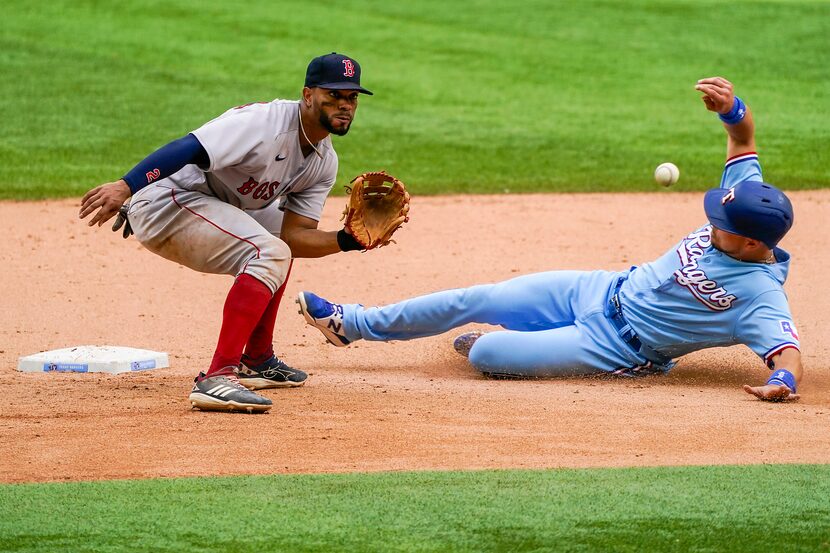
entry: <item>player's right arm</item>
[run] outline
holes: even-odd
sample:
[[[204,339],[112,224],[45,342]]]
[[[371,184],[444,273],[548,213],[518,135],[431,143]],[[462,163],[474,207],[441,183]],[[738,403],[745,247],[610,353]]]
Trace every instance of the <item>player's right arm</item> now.
[[[761,400],[770,401],[791,401],[796,400],[800,397],[795,391],[785,384],[781,384],[781,379],[776,378],[778,371],[785,370],[793,375],[796,386],[800,383],[803,373],[803,368],[801,358],[801,353],[798,349],[792,348],[787,348],[770,359],[773,369],[773,373],[770,382],[762,386],[754,386],[744,385],[743,390]]]
[[[88,224],[100,226],[118,212],[121,207],[130,196],[153,182],[170,176],[189,164],[196,164],[204,168],[209,164],[208,155],[201,143],[193,134],[189,134],[162,147],[145,158],[121,179],[95,187],[86,193],[82,199],[79,218],[83,219],[96,210],[98,210]]]
[[[90,190],[83,196],[79,213],[79,218],[83,219],[98,208],[98,211],[88,224],[88,226],[92,226],[97,223],[100,226],[117,213],[120,208],[132,193],[126,181],[122,178],[117,181],[98,186]]]
[[[721,77],[703,78],[697,82],[695,89],[703,93],[702,99],[707,109],[720,115],[725,129],[728,135],[727,148],[727,159],[756,151],[753,117],[748,105],[746,105],[735,96],[732,83]],[[723,121],[724,117],[728,121]]]
[[[797,390],[804,371],[800,349],[800,338],[791,314],[786,296],[782,290],[770,290],[759,295],[745,308],[736,321],[734,334],[738,342],[746,345],[755,352],[772,371],[765,384],[743,385],[744,390],[762,400],[771,401],[788,401],[800,399]]]

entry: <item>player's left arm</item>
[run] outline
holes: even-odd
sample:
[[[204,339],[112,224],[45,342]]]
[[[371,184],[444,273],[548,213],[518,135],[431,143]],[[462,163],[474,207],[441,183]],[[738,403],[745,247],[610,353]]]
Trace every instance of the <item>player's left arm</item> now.
[[[733,86],[731,82],[722,77],[712,77],[699,80],[694,88],[703,93],[702,100],[708,110],[716,113],[720,116],[727,134],[727,159],[732,159],[738,156],[756,151],[755,128],[752,113],[748,105],[735,95]]]
[[[343,251],[338,242],[338,231],[324,231],[318,229],[318,221],[286,209],[284,214],[280,238],[288,244],[294,258],[315,258],[329,255]]]
[[[748,393],[755,396],[759,399],[767,401],[794,401],[801,397],[795,392],[803,376],[803,368],[801,358],[801,353],[798,349],[790,347],[771,357],[770,361],[773,368],[772,375],[766,384],[761,386],[754,386],[744,385],[743,389]]]
[[[310,187],[297,193],[290,194],[282,199],[278,208],[284,213],[280,234],[280,238],[288,244],[294,258],[318,258],[343,251],[362,250],[362,246],[344,229],[337,231],[325,231],[318,229],[320,215],[327,197],[334,183],[337,170],[336,157],[334,162],[327,168],[328,178],[322,178]]]

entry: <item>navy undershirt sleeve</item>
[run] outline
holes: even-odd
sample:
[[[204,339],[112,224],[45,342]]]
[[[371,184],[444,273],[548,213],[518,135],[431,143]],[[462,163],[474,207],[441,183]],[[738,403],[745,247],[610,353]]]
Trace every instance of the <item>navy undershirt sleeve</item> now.
[[[152,153],[138,164],[122,178],[127,182],[132,195],[153,182],[170,176],[189,164],[195,164],[201,168],[206,169],[210,164],[209,157],[206,151],[197,138],[193,134],[189,134],[184,137],[171,142]]]

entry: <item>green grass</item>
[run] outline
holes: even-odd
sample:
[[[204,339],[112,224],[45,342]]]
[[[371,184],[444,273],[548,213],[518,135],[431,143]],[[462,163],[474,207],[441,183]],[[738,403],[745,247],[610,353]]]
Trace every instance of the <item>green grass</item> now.
[[[210,552],[279,551],[729,551],[826,551],[830,549],[830,465],[764,465],[747,466],[582,470],[389,473],[336,475],[309,475],[13,485],[0,486],[0,551],[94,551]]]
[[[338,2],[147,0],[129,2],[79,0],[5,1],[0,29],[0,121],[0,199],[79,195],[92,186],[119,177],[152,150],[186,133],[234,105],[277,97],[297,98],[308,59],[334,49],[355,56],[363,65],[365,85],[377,94],[363,99],[352,133],[335,141],[341,159],[340,182],[363,170],[384,168],[406,180],[418,194],[455,192],[655,190],[650,171],[661,161],[672,160],[682,168],[681,190],[702,189],[717,183],[724,150],[724,134],[715,117],[704,110],[692,85],[700,76],[726,75],[755,112],[767,179],[787,189],[830,186],[828,143],[830,139],[830,80],[826,65],[830,31],[830,3],[813,1],[604,1],[498,0],[391,2],[384,0],[345,0]]]

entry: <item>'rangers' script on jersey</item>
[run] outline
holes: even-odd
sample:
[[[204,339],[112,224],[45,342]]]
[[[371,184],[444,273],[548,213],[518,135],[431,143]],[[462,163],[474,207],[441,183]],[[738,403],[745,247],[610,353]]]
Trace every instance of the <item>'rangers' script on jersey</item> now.
[[[707,273],[698,265],[698,260],[711,244],[711,225],[690,234],[681,242],[676,250],[682,265],[674,274],[677,283],[685,287],[700,301],[710,309],[721,311],[729,309],[737,297],[728,292],[716,282],[708,278]]]

